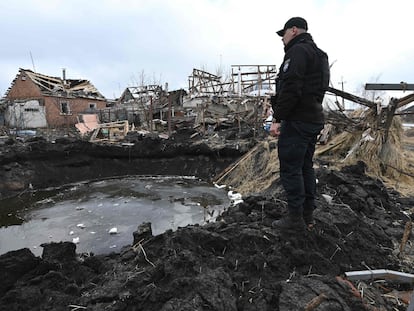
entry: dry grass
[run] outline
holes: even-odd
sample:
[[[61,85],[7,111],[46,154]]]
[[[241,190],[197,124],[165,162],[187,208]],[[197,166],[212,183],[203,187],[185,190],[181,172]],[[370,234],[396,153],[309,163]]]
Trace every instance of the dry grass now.
[[[384,177],[382,178],[387,185],[393,188],[402,194],[406,196],[412,196],[414,191],[414,139],[411,137],[406,137],[404,134],[402,137],[402,151],[400,156],[404,161],[404,168],[400,172],[396,171],[397,175],[393,178]]]
[[[344,132],[336,136],[326,145],[322,146],[318,146],[315,156],[327,160],[334,164],[337,169],[347,165],[352,165],[360,161],[366,162],[368,169],[367,174],[380,179],[388,186],[394,188],[404,195],[410,195],[414,187],[414,152],[409,149],[414,150],[414,137],[409,137],[405,134],[399,117],[394,117],[389,131],[387,140],[385,140],[386,132],[382,129],[377,127],[377,117],[374,111],[365,111],[360,115],[362,124],[359,128],[351,132]]]
[[[359,116],[365,126],[356,127],[353,132],[342,132],[334,137],[325,145],[318,145],[315,154],[315,159],[328,160],[332,168],[340,169],[345,166],[355,164],[359,161],[366,162],[368,169],[367,174],[384,182],[386,186],[396,189],[403,195],[412,195],[414,188],[414,137],[405,135],[399,118],[394,118],[388,134],[388,138],[385,144],[385,131],[376,128],[376,115],[369,111],[364,110]],[[244,195],[260,192],[270,188],[279,177],[279,161],[277,151],[277,141],[269,137],[268,139],[260,143],[235,165],[221,178],[220,182],[235,189]]]
[[[266,141],[260,142],[250,154],[237,163],[237,168],[233,169],[221,179],[221,182],[235,189],[243,195],[261,192],[261,191],[269,188],[275,180],[276,181],[279,177],[279,163],[276,145],[276,141],[269,137]],[[269,145],[273,145],[272,149]]]

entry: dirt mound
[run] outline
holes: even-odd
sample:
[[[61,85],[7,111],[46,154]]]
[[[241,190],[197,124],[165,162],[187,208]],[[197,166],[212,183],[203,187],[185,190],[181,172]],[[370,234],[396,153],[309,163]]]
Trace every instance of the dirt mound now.
[[[26,249],[0,255],[0,277],[5,281],[0,288],[0,310],[216,310],[220,311],[241,310],[405,310],[407,305],[392,297],[391,291],[409,289],[392,281],[351,283],[344,278],[344,272],[353,270],[386,269],[410,272],[411,267],[397,251],[413,201],[387,189],[383,183],[364,174],[364,163],[337,171],[324,168],[318,169],[318,208],[315,212],[316,225],[313,230],[298,234],[279,232],[269,225],[286,211],[282,193],[275,193],[271,196],[261,194],[246,196],[243,203],[228,207],[218,221],[204,226],[189,226],[152,237],[148,226],[140,227],[134,237],[134,245],[126,247],[118,254],[99,256],[75,253],[75,246],[70,242],[45,244],[42,258],[37,258]],[[358,290],[364,287],[364,296]]]

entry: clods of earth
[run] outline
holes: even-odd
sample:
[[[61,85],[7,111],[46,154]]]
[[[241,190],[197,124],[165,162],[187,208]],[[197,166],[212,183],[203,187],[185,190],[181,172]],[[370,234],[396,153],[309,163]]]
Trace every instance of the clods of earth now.
[[[243,197],[243,202],[228,206],[218,220],[203,226],[191,225],[153,236],[150,223],[137,224],[137,229],[133,234],[133,243],[114,253],[100,255],[77,253],[75,244],[68,242],[43,244],[43,253],[39,258],[26,248],[0,255],[0,310],[160,310],[164,311],[185,310],[249,311],[254,310],[330,310],[406,310],[413,285],[397,279],[348,280],[346,273],[352,271],[370,271],[378,269],[408,273],[412,271],[411,243],[402,244],[406,224],[410,222],[414,199],[401,196],[397,191],[388,188],[380,181],[366,175],[364,162],[338,170],[329,169],[329,165],[317,168],[318,188],[317,209],[314,213],[316,224],[312,229],[296,233],[279,231],[271,227],[271,223],[282,216],[286,207],[283,193],[276,190],[271,195],[259,193]],[[67,180],[82,177],[79,168],[107,164],[112,167],[119,162],[122,170],[127,170],[127,163],[139,164],[139,157],[132,157],[128,149],[124,158],[119,151],[112,157],[101,156],[92,160],[91,149],[94,155],[107,154],[99,147],[82,144],[83,152],[78,154],[67,144],[54,145],[54,155],[58,154],[50,166],[62,168],[65,173],[74,170]],[[194,148],[180,146],[188,152],[170,153],[169,158],[157,156],[162,163],[181,163],[181,169],[196,158],[205,163],[203,174],[210,176],[216,174],[243,152],[240,147],[212,151],[203,144],[202,155],[198,155]],[[48,156],[40,148],[37,153],[32,149],[32,159],[25,152],[7,157],[3,156],[2,169],[7,172],[24,167],[30,176],[22,175],[34,187],[45,186],[47,177],[40,177],[39,168],[46,167]],[[165,150],[171,150],[166,142],[159,142],[152,150],[164,146]],[[196,172],[196,166],[187,165],[188,171]],[[16,192],[29,190],[15,188]]]

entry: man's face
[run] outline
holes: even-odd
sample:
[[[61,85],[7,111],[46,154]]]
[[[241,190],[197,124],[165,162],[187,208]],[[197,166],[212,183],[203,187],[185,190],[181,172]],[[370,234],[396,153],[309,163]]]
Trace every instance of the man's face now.
[[[296,36],[297,30],[296,26],[294,26],[294,27],[286,29],[286,30],[282,38],[282,41],[285,46]]]

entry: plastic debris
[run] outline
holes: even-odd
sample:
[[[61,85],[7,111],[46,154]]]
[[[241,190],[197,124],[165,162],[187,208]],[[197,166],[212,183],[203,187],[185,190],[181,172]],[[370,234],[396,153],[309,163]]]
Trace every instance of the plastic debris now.
[[[326,194],[322,194],[322,196],[329,205],[331,205],[333,200],[332,196]]]
[[[231,190],[229,191],[228,192],[228,198],[231,200],[238,200],[242,199],[242,195],[239,193],[235,192]]]
[[[232,205],[236,205],[241,203],[244,202],[240,193],[235,192],[231,190],[229,190],[227,195],[230,200]]]
[[[116,227],[113,227],[115,228],[111,228],[109,231],[109,234],[117,234],[118,232]]]
[[[227,186],[224,184],[220,185],[216,183],[214,183],[214,186],[219,189],[225,188]]]
[[[405,272],[396,271],[385,269],[376,269],[372,270],[353,271],[345,272],[346,278],[352,281],[363,280],[385,279],[390,280],[397,282],[404,283],[414,283],[414,274],[404,273]]]

